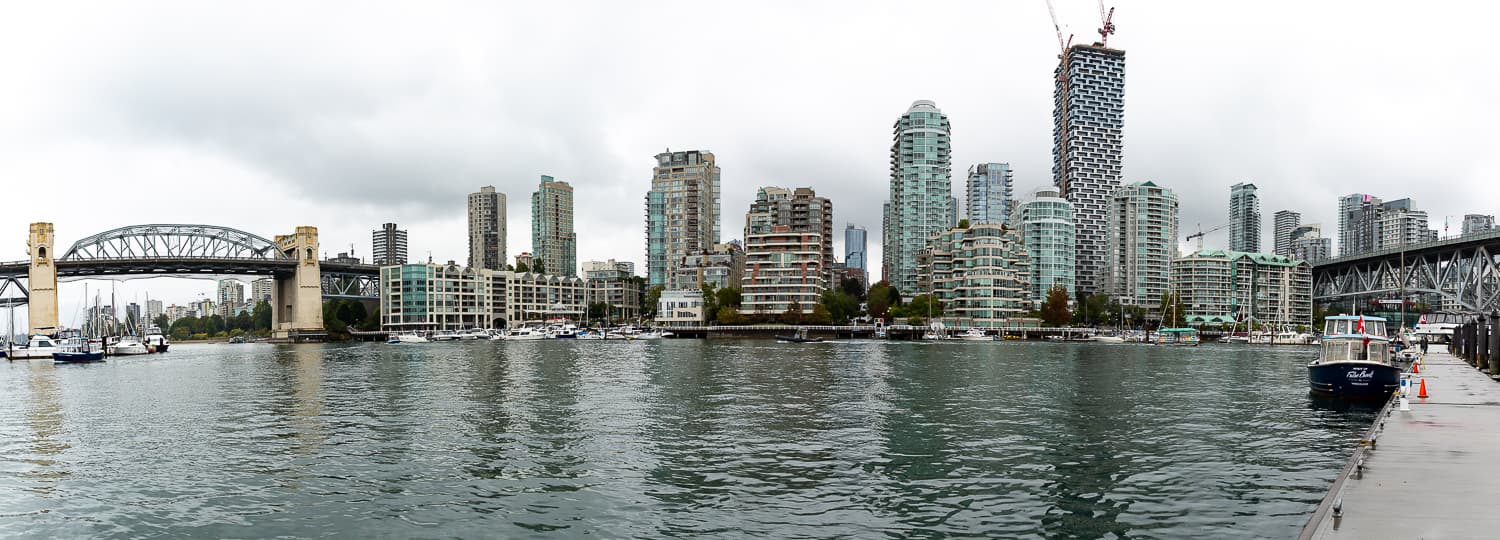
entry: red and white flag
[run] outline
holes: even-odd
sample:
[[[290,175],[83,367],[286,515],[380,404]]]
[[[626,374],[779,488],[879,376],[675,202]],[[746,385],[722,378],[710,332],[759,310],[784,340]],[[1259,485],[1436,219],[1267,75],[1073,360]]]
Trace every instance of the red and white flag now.
[[[1420,316],[1418,324],[1427,324],[1426,316],[1425,313]]]
[[[1363,321],[1363,317],[1364,316],[1360,315],[1357,324],[1356,329],[1356,333],[1361,334],[1365,334],[1365,325]]]

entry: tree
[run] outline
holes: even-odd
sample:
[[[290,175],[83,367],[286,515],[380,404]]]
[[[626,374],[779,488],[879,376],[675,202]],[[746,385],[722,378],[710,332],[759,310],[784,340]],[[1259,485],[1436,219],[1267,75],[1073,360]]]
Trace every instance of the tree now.
[[[943,311],[941,302],[931,295],[917,295],[903,310],[903,314],[914,317],[938,317],[943,315]]]
[[[844,293],[854,298],[858,301],[864,301],[866,292],[863,284],[859,279],[851,278],[843,278],[840,283],[839,290]]]
[[[801,323],[804,317],[800,303],[793,301],[788,304],[787,309],[781,315],[781,323],[786,324],[793,325]]]
[[[271,329],[272,319],[271,307],[268,302],[262,300],[255,305],[252,314],[253,321],[251,329],[264,331]]]
[[[812,314],[808,318],[808,322],[815,324],[821,324],[825,325],[831,323],[831,315],[828,309],[821,303],[814,305]]]
[[[1066,288],[1061,285],[1054,285],[1049,291],[1041,309],[1041,318],[1046,325],[1057,326],[1065,324],[1071,320],[1072,316],[1069,311],[1068,306],[1069,297]]]
[[[660,297],[665,288],[663,285],[652,286],[646,293],[642,307],[642,315],[654,315],[658,306]]]
[[[154,326],[165,331],[170,325],[168,317],[164,314],[160,314],[152,321]]]
[[[366,317],[363,323],[359,325],[359,329],[365,331],[375,331],[380,329],[381,325],[380,309],[378,307]]]
[[[962,229],[966,229],[970,228],[970,221],[967,219],[961,219],[958,223],[957,228]]]
[[[716,315],[716,319],[720,324],[731,325],[736,325],[745,324],[747,321],[745,317],[739,313],[737,309],[732,307],[725,306],[720,307]]]
[[[859,314],[859,303],[856,298],[842,291],[830,290],[823,292],[820,298],[820,305],[828,312],[831,322],[843,324]]]
[[[589,320],[597,320],[604,319],[608,316],[610,305],[604,302],[591,302],[588,306],[587,316]]]
[[[738,310],[742,304],[742,296],[741,289],[734,287],[724,287],[718,289],[715,294],[716,298],[716,303],[720,308],[729,307]]]
[[[518,263],[514,265],[515,272],[522,273],[530,272],[531,270],[526,264],[522,263]]]
[[[890,308],[901,305],[900,293],[886,281],[882,280],[871,286],[867,292],[868,308],[870,315],[878,319],[882,319],[893,315],[889,314]]]
[[[710,324],[716,320],[718,308],[717,305],[717,299],[715,293],[715,286],[709,282],[705,281],[700,284],[700,290],[704,303],[705,323]]]
[[[1074,317],[1074,323],[1082,325],[1092,325],[1102,320],[1105,316],[1109,308],[1109,296],[1102,294],[1080,294],[1077,299]]]

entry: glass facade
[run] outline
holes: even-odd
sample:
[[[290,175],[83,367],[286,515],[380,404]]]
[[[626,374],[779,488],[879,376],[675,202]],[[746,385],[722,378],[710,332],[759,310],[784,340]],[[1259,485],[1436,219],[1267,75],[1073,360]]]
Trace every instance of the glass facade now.
[[[719,243],[721,231],[720,196],[721,173],[711,152],[691,151],[661,153],[656,156],[657,164],[653,170],[652,187],[646,197],[646,249],[648,286],[668,285],[674,268],[687,255],[700,252]]]
[[[1014,226],[1019,224],[1012,222],[1011,217],[1013,172],[1008,163],[985,163],[971,166],[969,170],[966,188],[966,217],[971,224],[992,223]]]
[[[930,249],[920,258],[920,281],[924,291],[933,293],[941,303],[944,317],[956,318],[973,326],[1000,326],[1006,319],[1023,316],[1032,306],[1030,290],[1030,258],[1020,235],[1015,231],[1001,224],[987,224],[946,230],[933,238]]]
[[[919,289],[917,258],[925,250],[930,239],[950,227],[957,213],[953,205],[951,182],[951,128],[949,120],[931,101],[918,100],[895,122],[890,157],[891,178],[882,234],[883,260],[882,269],[884,278],[904,295],[910,297]]]
[[[1030,288],[1033,303],[1037,308],[1045,300],[1048,290],[1059,285],[1066,289],[1071,300],[1075,296],[1075,224],[1072,204],[1062,197],[1055,188],[1044,188],[1036,191],[1031,198],[1018,205],[1016,218],[1020,223],[1021,233],[1031,261]]]
[[[532,244],[534,264],[533,271],[571,277],[577,275],[576,236],[574,229],[573,198],[573,187],[566,182],[556,181],[550,176],[543,175],[537,191],[532,194]]]
[[[1229,235],[1230,250],[1242,252],[1260,252],[1261,219],[1257,189],[1254,184],[1240,183],[1231,186],[1229,213],[1230,230]]]
[[[1151,182],[1124,185],[1114,196],[1107,215],[1109,222],[1107,245],[1106,292],[1125,306],[1158,307],[1163,294],[1169,292],[1171,264],[1177,253],[1178,223],[1178,200],[1174,193]]]

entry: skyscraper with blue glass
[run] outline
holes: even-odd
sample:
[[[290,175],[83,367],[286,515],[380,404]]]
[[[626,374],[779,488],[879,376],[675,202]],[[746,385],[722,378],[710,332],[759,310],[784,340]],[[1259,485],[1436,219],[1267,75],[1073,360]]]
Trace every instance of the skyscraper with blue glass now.
[[[882,276],[905,297],[919,295],[917,259],[933,236],[946,230],[955,216],[951,185],[951,136],[949,120],[932,101],[918,100],[894,124],[890,162],[891,178],[883,222],[882,241],[883,255]]]

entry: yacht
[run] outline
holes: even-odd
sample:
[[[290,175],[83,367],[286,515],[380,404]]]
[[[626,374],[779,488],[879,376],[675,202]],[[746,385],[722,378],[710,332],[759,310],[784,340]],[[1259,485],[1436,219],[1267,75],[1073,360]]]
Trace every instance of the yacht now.
[[[1126,341],[1125,337],[1111,333],[1096,334],[1092,339],[1096,342],[1109,343],[1123,343]]]
[[[148,351],[154,353],[163,353],[167,352],[170,345],[166,337],[158,327],[147,327],[144,333],[144,336],[142,340],[147,347]]]
[[[62,350],[59,344],[51,338],[45,335],[39,334],[30,337],[27,346],[23,348],[15,348],[9,351],[9,357],[12,359],[40,359],[44,358],[48,359],[52,358],[54,353]]]
[[[451,341],[458,340],[460,337],[458,333],[454,331],[443,330],[435,333],[430,336],[429,340],[434,342],[439,341]]]
[[[556,324],[549,327],[546,333],[548,339],[574,339],[578,337],[579,331],[578,326],[568,323]]]
[[[510,341],[542,340],[547,338],[545,332],[536,328],[525,327],[515,329],[505,336],[505,340]]]
[[[967,341],[993,341],[997,338],[986,333],[983,329],[977,328],[971,328],[959,335],[959,339]]]
[[[394,337],[395,343],[428,343],[430,340],[417,333],[402,333],[404,334],[399,334]]]
[[[149,351],[146,345],[139,339],[133,336],[125,336],[118,339],[114,344],[109,347],[110,354],[123,356],[126,355],[138,355],[147,354]]]
[[[1329,316],[1325,320],[1325,336],[1322,341],[1319,358],[1307,364],[1311,392],[1352,399],[1368,398],[1379,399],[1388,397],[1399,388],[1401,370],[1391,361],[1389,340],[1385,335],[1385,319],[1373,316]]]

